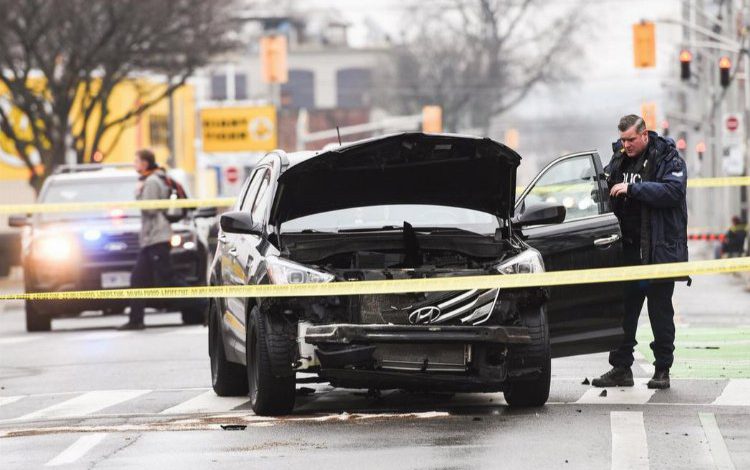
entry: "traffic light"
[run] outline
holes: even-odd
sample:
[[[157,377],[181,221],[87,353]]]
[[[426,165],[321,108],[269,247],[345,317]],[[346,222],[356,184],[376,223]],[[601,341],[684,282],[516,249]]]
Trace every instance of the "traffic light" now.
[[[682,50],[680,53],[679,58],[681,65],[681,73],[680,75],[682,80],[689,80],[691,75],[691,69],[692,53],[687,50]]]
[[[731,60],[726,56],[722,56],[719,61],[720,77],[720,83],[722,87],[727,88],[730,83],[730,78]]]
[[[260,46],[261,69],[262,78],[265,83],[286,83],[288,79],[287,54],[287,41],[285,36],[280,35],[262,36]]]
[[[705,142],[701,141],[696,144],[696,148],[695,148],[698,155],[699,160],[702,160],[703,156],[703,155],[706,151],[706,146]]]
[[[428,106],[424,106],[422,112],[422,129],[424,133],[442,133],[442,106],[430,105]]]
[[[647,68],[655,66],[656,51],[655,44],[655,27],[653,22],[642,21],[633,25],[633,36],[634,66],[637,68]]]

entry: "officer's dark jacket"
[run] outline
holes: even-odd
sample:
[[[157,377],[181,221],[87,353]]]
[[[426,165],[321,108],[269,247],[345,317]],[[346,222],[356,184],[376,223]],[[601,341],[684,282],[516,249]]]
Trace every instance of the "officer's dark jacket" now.
[[[645,208],[644,214],[648,214],[647,223],[641,225],[651,233],[641,233],[642,243],[649,245],[641,252],[649,252],[648,259],[644,259],[643,263],[658,263],[681,262],[688,260],[687,241],[687,207],[686,203],[687,171],[685,162],[680,156],[672,141],[661,137],[649,130],[648,162],[647,171],[643,181],[629,184],[627,195],[640,201]],[[604,168],[610,188],[618,182],[614,179],[621,174],[620,169],[623,159],[628,157],[622,152],[622,144],[619,140],[612,145],[614,153],[610,163]],[[613,209],[618,216],[618,203],[613,199]]]

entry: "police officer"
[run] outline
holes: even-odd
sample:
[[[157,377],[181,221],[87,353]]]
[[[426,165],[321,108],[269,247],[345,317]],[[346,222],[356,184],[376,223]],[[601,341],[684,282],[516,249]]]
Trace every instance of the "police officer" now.
[[[607,175],[613,209],[621,225],[625,262],[630,265],[666,263],[687,261],[687,217],[686,194],[687,169],[673,142],[647,130],[644,120],[636,115],[626,115],[619,122],[620,139],[613,144],[614,155],[605,169]],[[647,388],[664,389],[670,386],[669,370],[673,363],[675,331],[672,298],[675,280],[630,281],[625,288],[625,315],[623,320],[624,338],[617,349],[610,352],[609,361],[613,368],[591,382],[595,387],[633,386],[632,366],[638,320],[645,299],[647,299],[648,312],[654,339],[650,345],[655,357],[655,372]]]

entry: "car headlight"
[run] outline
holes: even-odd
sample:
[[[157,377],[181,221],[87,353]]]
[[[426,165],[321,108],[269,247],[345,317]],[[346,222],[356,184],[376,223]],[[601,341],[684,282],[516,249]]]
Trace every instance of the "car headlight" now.
[[[71,259],[75,252],[75,245],[74,241],[71,237],[59,236],[48,236],[34,241],[32,253],[34,257],[43,261],[65,261]]]
[[[170,239],[170,245],[174,248],[181,248],[187,250],[193,250],[197,248],[196,238],[195,234],[190,232],[180,232],[172,235]]]
[[[273,256],[266,257],[268,274],[273,284],[294,284],[330,282],[336,277],[332,274],[318,271],[296,263]]]
[[[518,255],[505,261],[494,268],[501,274],[512,274],[531,273],[544,272],[544,264],[541,256],[539,252],[533,248],[529,248]]]

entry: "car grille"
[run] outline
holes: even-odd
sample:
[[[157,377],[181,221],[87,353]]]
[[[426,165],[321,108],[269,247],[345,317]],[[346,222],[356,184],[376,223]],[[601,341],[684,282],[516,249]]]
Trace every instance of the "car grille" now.
[[[459,291],[429,294],[385,295],[368,295],[360,296],[360,315],[362,323],[421,324],[444,324],[477,325],[486,322],[491,315],[497,302],[498,289],[482,290]]]
[[[94,243],[84,243],[84,251],[86,258],[92,261],[122,261],[135,260],[139,250],[139,234],[135,232],[126,232],[124,233],[111,233],[105,235]]]

